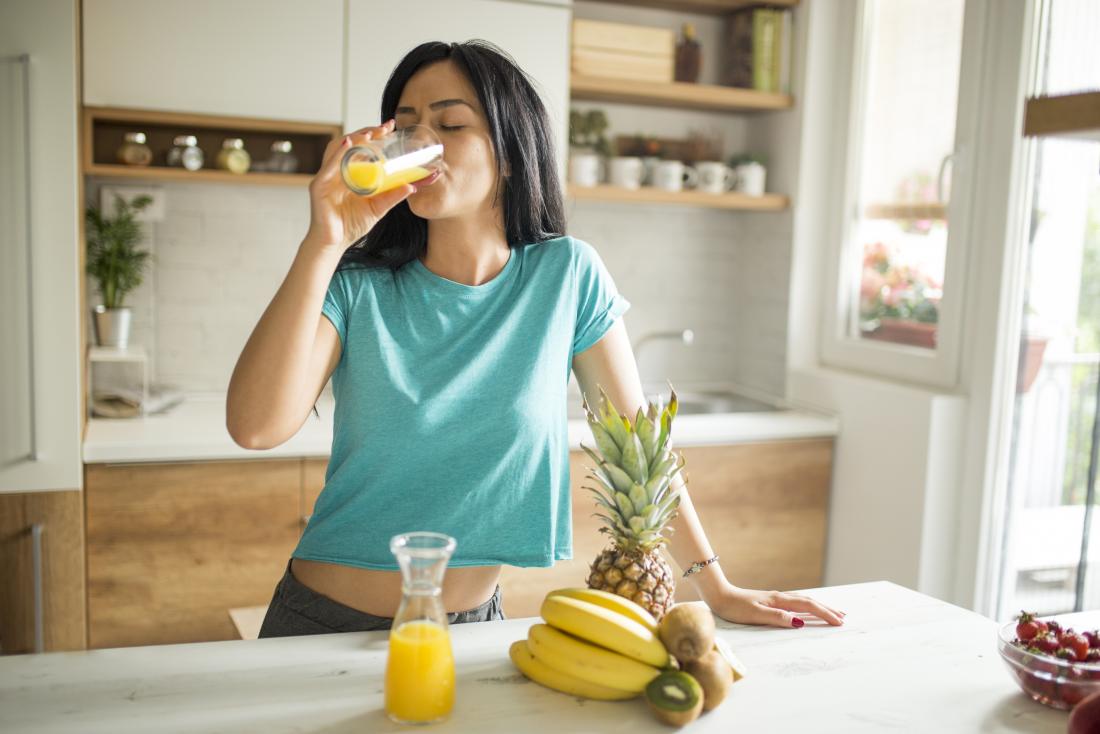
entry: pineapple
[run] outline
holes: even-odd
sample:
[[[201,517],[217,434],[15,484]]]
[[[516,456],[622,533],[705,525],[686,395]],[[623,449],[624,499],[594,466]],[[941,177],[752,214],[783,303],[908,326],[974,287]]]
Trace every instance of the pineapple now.
[[[595,514],[604,522],[600,532],[610,536],[613,543],[592,562],[587,583],[590,588],[616,593],[637,603],[659,620],[674,603],[675,582],[669,565],[661,556],[658,549],[668,541],[661,534],[676,513],[680,501],[679,492],[673,489],[672,481],[683,468],[682,457],[669,450],[671,426],[679,405],[674,389],[668,406],[663,408],[650,402],[646,414],[639,408],[633,424],[617,411],[604,390],[600,387],[601,401],[599,417],[591,409],[586,398],[584,404],[586,415],[600,454],[581,444],[582,448],[596,463],[588,477],[595,479],[598,487],[584,486],[595,495],[596,502],[603,511]]]

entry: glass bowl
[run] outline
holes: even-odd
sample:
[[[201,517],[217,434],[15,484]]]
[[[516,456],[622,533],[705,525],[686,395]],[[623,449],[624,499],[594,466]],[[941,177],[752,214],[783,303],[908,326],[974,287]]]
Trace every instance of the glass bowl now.
[[[1000,626],[998,633],[998,652],[1024,693],[1036,701],[1056,709],[1069,710],[1090,694],[1100,691],[1100,663],[1084,663],[1072,662],[1051,656],[1035,654],[1013,644],[1016,634],[1016,619]],[[1073,627],[1080,632],[1088,628],[1067,624],[1059,617],[1065,628]]]

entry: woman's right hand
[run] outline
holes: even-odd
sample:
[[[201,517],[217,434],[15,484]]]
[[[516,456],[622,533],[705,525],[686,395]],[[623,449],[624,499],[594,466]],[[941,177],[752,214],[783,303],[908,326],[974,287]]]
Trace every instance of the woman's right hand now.
[[[341,160],[349,148],[389,133],[395,128],[392,119],[380,126],[367,127],[331,141],[326,148],[320,169],[309,185],[311,205],[311,221],[306,240],[322,247],[338,249],[340,253],[367,234],[390,209],[417,190],[413,185],[409,184],[369,197],[356,194],[347,187],[341,175]]]

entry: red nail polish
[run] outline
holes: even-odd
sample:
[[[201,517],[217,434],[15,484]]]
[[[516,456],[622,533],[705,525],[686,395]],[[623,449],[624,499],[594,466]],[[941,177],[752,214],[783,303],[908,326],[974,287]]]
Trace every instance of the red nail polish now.
[[[799,628],[803,627],[805,623],[803,619],[799,617],[794,617],[792,620],[792,627]]]

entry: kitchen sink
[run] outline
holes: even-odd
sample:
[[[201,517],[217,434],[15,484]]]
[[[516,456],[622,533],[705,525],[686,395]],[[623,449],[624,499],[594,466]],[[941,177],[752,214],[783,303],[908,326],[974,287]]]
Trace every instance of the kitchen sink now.
[[[678,404],[678,415],[718,414],[729,413],[762,412],[777,411],[777,407],[761,401],[728,391],[707,391],[705,392],[677,392]],[[584,418],[584,412],[580,397],[571,395],[567,407],[567,417],[571,420]],[[647,395],[647,400],[656,402],[658,395],[652,393]],[[667,394],[664,401],[667,403]]]

